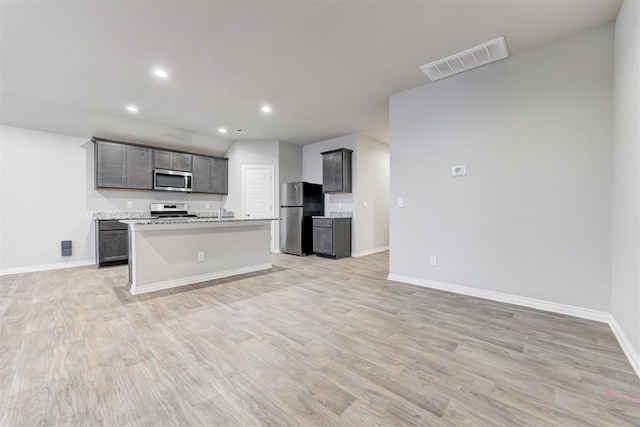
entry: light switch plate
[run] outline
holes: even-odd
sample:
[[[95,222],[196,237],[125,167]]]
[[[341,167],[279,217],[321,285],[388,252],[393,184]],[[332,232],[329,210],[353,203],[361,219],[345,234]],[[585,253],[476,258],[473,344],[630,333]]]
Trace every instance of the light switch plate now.
[[[210,204],[209,202],[205,202],[205,209],[209,209],[210,208]]]
[[[404,198],[402,197],[398,197],[397,200],[397,206],[401,208],[405,207],[404,206]]]
[[[128,209],[129,208],[133,208],[133,202],[131,201],[127,201],[126,205]]]

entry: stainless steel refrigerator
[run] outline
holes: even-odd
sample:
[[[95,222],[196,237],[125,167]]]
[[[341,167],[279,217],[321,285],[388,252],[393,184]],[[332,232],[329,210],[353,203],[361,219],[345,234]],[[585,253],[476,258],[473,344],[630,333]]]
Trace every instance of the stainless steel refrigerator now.
[[[298,255],[305,255],[313,253],[313,243],[312,216],[324,216],[324,196],[322,190],[322,185],[303,182],[289,182],[282,185],[280,196],[281,200],[280,216],[282,220],[280,224],[280,248],[281,252]]]

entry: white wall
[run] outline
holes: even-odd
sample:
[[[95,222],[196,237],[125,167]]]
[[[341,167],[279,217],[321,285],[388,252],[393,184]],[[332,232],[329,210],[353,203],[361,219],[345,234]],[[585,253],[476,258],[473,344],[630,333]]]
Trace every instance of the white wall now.
[[[279,178],[278,169],[278,159],[279,161],[278,146],[279,142],[276,140],[263,141],[235,141],[226,154],[229,159],[229,193],[226,199],[224,208],[235,212],[236,217],[242,216],[242,165],[270,165],[274,167],[274,182],[278,182]],[[274,185],[276,203],[274,205],[274,213],[279,200],[278,195],[278,186]]]
[[[302,180],[302,146],[283,142],[279,142],[279,185],[288,182],[293,182]]]
[[[358,231],[356,235],[358,254],[365,254],[385,249],[389,244],[389,188],[390,184],[389,171],[390,164],[389,151],[389,146],[360,134],[357,139],[357,181],[358,185],[356,201],[358,224]]]
[[[611,304],[610,198],[611,172],[613,25],[607,25],[472,71],[393,95],[390,99],[391,191],[391,273],[425,281],[436,281],[610,312]],[[467,175],[461,179],[450,176],[453,165],[466,165]],[[438,255],[438,266],[429,266],[430,254]],[[396,197],[404,197],[404,209],[395,206]]]
[[[242,165],[270,165],[274,167],[273,187],[274,195],[274,203],[273,207],[274,217],[278,216],[279,208],[279,185],[274,185],[279,182],[279,141],[275,140],[252,140],[250,141],[234,141],[226,155],[229,159],[229,193],[226,199],[225,206],[227,210],[234,211],[236,217],[240,217],[243,215],[242,208],[242,199],[243,195],[242,180]],[[278,251],[279,245],[279,224],[274,222],[272,225],[272,251]]]
[[[302,180],[302,146],[288,143],[280,141],[278,146],[279,152],[278,164],[279,174],[279,178],[277,192],[278,196],[277,205],[278,209],[276,210],[277,216],[280,216],[279,208],[280,204],[279,196],[282,184],[288,182],[293,182]],[[275,246],[275,251],[280,253],[280,222],[274,222]]]
[[[640,2],[636,0],[625,0],[617,18],[615,29],[614,74],[614,117],[612,223],[612,313],[625,332],[636,352],[640,353],[640,151]]]
[[[95,261],[95,233],[92,215],[94,211],[148,211],[150,202],[175,201],[187,202],[191,210],[204,210],[207,202],[213,210],[223,198],[216,195],[203,195],[124,190],[94,190],[94,145],[89,138],[77,137],[0,125],[0,273],[23,267],[38,266],[61,263],[83,263]],[[60,240],[73,240],[73,257],[60,257]],[[126,208],[127,201],[133,201],[133,208]]]

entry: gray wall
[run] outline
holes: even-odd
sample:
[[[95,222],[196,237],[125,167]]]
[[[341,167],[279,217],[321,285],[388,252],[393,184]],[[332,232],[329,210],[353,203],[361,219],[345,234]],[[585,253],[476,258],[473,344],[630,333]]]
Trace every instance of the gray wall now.
[[[614,62],[614,118],[612,224],[612,260],[613,264],[612,287],[612,313],[625,332],[636,352],[640,352],[640,233],[639,225],[640,217],[640,85],[640,1],[627,1],[623,4],[616,22]]]
[[[389,242],[389,169],[390,165],[389,146],[363,135],[358,135],[357,142],[357,181],[358,185],[356,201],[357,231],[356,235],[358,252],[353,255],[363,255],[388,248]]]
[[[607,25],[472,71],[394,95],[390,99],[391,186],[390,273],[419,279],[436,281],[605,311],[611,308],[610,196],[611,172],[613,25]],[[467,175],[461,179],[450,176],[453,165],[466,165]],[[430,254],[438,255],[439,266],[429,266]],[[398,208],[395,204],[396,197],[404,197],[405,208]]]
[[[302,146],[279,141],[279,148],[280,184],[290,182],[298,181],[302,180]]]

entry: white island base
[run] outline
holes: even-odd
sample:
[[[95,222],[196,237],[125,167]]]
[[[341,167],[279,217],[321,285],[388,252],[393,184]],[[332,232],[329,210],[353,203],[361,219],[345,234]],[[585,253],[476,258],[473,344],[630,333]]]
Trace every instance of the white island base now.
[[[191,219],[179,221],[147,220],[121,220],[129,225],[129,272],[130,292],[134,295],[196,283],[246,273],[273,268],[270,262],[270,240],[272,219],[258,220],[211,220]]]

